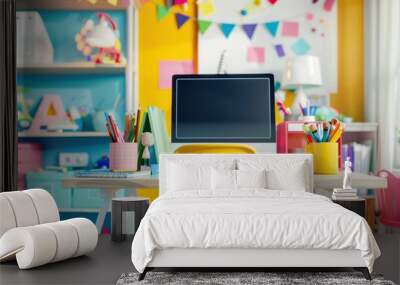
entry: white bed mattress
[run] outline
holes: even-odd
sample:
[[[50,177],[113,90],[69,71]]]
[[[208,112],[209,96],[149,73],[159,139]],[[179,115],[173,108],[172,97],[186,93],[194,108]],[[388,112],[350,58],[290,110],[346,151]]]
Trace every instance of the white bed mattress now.
[[[367,223],[362,217],[332,202],[328,198],[306,192],[248,189],[231,192],[221,192],[219,197],[204,194],[200,197],[196,191],[184,191],[184,196],[180,193],[173,192],[165,194],[153,202],[141,223],[134,238],[132,246],[132,262],[138,271],[142,272],[152,259],[156,250],[179,248],[207,249],[211,248],[252,249],[308,249],[359,250],[366,266],[372,271],[374,260],[381,254]]]

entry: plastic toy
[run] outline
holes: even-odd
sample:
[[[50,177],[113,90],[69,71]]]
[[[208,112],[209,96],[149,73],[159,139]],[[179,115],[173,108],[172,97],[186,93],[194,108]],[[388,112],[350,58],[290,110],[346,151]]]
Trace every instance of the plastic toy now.
[[[18,131],[23,131],[28,129],[31,125],[32,121],[32,117],[30,116],[27,104],[23,94],[20,92],[18,92],[17,101],[18,121]]]
[[[61,99],[58,95],[45,95],[42,99],[38,109],[36,113],[29,131],[33,131],[46,130],[50,129],[50,125],[54,129],[57,125],[64,124],[68,123],[69,121],[68,117],[65,111],[64,106]]]
[[[104,13],[98,13],[97,16],[99,23],[97,24],[91,19],[87,20],[85,24],[75,38],[77,49],[83,53],[88,61],[92,61],[98,64],[104,63],[108,64],[123,63],[126,61],[121,52],[121,43],[119,37],[119,32],[116,24],[112,17]],[[98,49],[98,53],[93,54],[94,49]]]
[[[152,133],[148,132],[144,132],[142,135],[141,142],[145,148],[144,149],[142,157],[144,161],[144,165],[146,166],[150,166],[150,153],[149,146],[150,148],[153,144],[154,146],[154,138]],[[143,170],[143,166],[141,169]]]
[[[106,155],[104,155],[100,157],[96,162],[96,168],[109,168],[110,164],[109,157]]]

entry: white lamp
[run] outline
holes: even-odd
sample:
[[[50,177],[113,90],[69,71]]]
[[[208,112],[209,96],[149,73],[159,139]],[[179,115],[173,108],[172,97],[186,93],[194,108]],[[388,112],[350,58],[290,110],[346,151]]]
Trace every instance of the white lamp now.
[[[320,62],[318,57],[309,55],[305,55],[291,58],[287,60],[283,73],[282,86],[287,89],[296,89],[296,97],[294,102],[291,108],[293,114],[297,115],[301,114],[300,105],[306,106],[307,102],[307,98],[303,88],[307,88],[316,87],[322,85],[321,71],[320,66]]]

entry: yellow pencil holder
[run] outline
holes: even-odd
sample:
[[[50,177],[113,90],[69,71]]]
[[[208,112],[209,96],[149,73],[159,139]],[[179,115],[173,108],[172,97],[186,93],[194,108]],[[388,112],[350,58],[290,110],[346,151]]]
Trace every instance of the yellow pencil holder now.
[[[326,142],[316,143],[307,144],[305,148],[306,153],[313,154],[313,165],[315,174],[338,174],[338,143]]]

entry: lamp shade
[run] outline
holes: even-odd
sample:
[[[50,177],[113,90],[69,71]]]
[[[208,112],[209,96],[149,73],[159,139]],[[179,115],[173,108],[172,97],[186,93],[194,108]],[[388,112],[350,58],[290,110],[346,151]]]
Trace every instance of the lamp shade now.
[[[300,56],[291,58],[287,60],[283,73],[282,84],[284,88],[288,88],[290,89],[300,87],[314,87],[322,85],[321,71],[319,58],[315,56],[305,55],[307,56]]]

